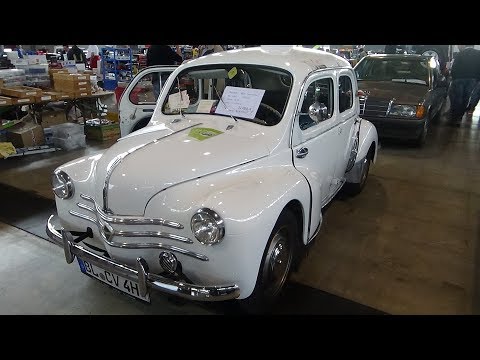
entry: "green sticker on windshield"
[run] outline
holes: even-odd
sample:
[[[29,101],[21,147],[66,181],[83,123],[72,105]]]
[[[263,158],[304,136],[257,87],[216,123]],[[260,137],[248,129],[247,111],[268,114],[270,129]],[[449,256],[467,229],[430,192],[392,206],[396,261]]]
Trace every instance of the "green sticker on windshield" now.
[[[237,69],[238,68],[234,67],[228,72],[228,78],[231,79],[237,75]]]
[[[209,128],[195,128],[191,129],[188,136],[192,137],[198,140],[202,141],[206,139],[210,138],[223,133],[224,132],[215,129]]]

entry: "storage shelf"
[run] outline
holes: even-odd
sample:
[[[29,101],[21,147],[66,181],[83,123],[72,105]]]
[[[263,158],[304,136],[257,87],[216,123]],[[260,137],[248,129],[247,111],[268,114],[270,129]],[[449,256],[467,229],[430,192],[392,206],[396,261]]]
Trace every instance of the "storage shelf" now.
[[[114,48],[108,47],[101,49],[103,80],[105,89],[110,90],[115,90],[119,81],[130,81],[133,77],[132,66],[133,68],[132,50],[128,48]],[[118,69],[118,65],[122,67],[122,69]],[[128,58],[124,55],[128,53]],[[114,75],[114,79],[112,79],[112,74]],[[116,57],[120,54],[120,58]]]

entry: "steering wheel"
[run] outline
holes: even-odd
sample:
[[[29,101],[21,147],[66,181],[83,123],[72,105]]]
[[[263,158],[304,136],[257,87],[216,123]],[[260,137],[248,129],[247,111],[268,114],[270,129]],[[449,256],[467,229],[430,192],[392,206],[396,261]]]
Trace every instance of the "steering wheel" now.
[[[272,107],[264,103],[260,103],[258,112],[262,115],[260,120],[257,116],[256,118],[259,122],[263,123],[268,126],[276,124],[281,120],[282,114],[278,111]]]

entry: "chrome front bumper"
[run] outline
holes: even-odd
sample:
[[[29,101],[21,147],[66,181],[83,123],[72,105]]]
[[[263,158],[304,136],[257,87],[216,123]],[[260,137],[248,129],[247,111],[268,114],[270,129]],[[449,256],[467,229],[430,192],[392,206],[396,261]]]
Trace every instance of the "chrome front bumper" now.
[[[237,284],[221,286],[205,286],[190,284],[166,278],[156,274],[149,273],[146,261],[140,257],[136,259],[136,267],[135,269],[117,262],[114,260],[98,255],[79,245],[74,242],[73,236],[70,232],[63,229],[55,229],[56,216],[51,215],[47,221],[46,230],[48,236],[58,245],[63,247],[67,263],[72,263],[77,255],[80,258],[88,261],[104,269],[138,283],[140,295],[145,296],[149,288],[191,300],[202,301],[221,301],[235,299],[240,295],[240,290]]]

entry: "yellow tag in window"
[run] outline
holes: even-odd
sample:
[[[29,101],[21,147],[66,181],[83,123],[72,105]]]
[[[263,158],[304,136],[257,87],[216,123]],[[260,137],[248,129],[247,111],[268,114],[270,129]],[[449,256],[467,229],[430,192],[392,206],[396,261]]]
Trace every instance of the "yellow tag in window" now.
[[[237,69],[238,68],[234,67],[228,72],[228,78],[230,79],[234,78],[237,74]]]

